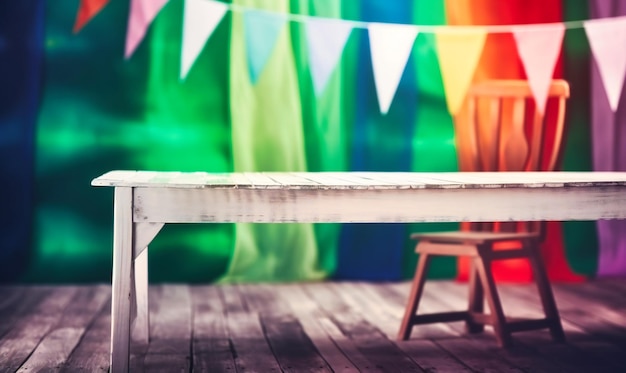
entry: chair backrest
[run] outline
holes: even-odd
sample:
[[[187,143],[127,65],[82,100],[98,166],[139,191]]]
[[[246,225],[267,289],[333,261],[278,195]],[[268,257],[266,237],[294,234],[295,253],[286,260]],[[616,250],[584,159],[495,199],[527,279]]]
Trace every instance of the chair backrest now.
[[[455,128],[460,171],[554,171],[557,167],[561,156],[565,111],[565,101],[569,96],[569,84],[563,80],[553,80],[549,88],[545,114],[540,113],[537,109],[527,80],[490,80],[478,83],[471,87],[464,107],[455,119]]]
[[[537,110],[529,84],[526,80],[488,80],[473,85],[469,90],[464,106],[454,120],[456,141],[460,171],[553,171],[559,167],[564,131],[565,101],[569,96],[569,84],[563,80],[552,80],[548,93],[548,101],[543,114]],[[527,231],[542,230],[541,225],[535,223],[513,227],[508,224],[504,227],[496,227],[496,230],[522,230]],[[472,224],[470,229],[481,230],[494,230],[493,224]]]

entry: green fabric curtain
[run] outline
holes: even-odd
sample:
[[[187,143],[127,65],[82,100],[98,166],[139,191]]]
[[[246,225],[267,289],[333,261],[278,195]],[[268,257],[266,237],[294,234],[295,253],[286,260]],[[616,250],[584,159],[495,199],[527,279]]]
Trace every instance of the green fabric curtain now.
[[[134,153],[136,161],[143,169],[222,172],[232,171],[232,149],[229,118],[229,55],[225,53],[229,48],[230,18],[226,17],[218,27],[184,82],[179,80],[183,11],[184,1],[170,1],[156,19],[148,39],[143,46],[149,53],[143,123],[151,140],[138,152]],[[176,225],[166,226],[150,250],[151,270],[150,279],[156,281],[186,281],[201,282],[215,280],[223,270],[231,254],[233,242],[233,228],[231,224]],[[131,65],[145,63],[132,58],[127,62]],[[135,65],[135,69],[141,69],[142,65]]]
[[[316,97],[311,78],[304,26],[299,23],[291,23],[290,28],[292,35],[292,45],[298,77],[302,115],[307,171],[344,171],[348,169],[347,156],[350,115],[352,106],[349,99],[351,82],[349,66],[354,63],[355,55],[349,52],[354,48],[354,35],[349,38],[342,58],[330,78],[326,88],[320,96]],[[341,224],[313,224],[317,246],[319,267],[327,274],[334,274],[337,264],[338,237],[341,228]],[[291,13],[333,18],[342,18],[341,1],[331,0],[291,0]]]
[[[566,128],[567,134],[564,144],[563,165],[563,170],[570,171],[592,171],[591,142],[591,110],[590,103],[591,99],[590,76],[590,51],[584,28],[567,30],[563,45],[563,62],[565,79],[570,83],[571,95],[567,104]],[[563,222],[564,240],[568,262],[575,273],[593,276],[596,272],[598,261],[598,247],[597,234],[595,222]],[[588,0],[569,0],[563,2],[564,21],[590,19]]]
[[[47,3],[46,44],[46,59],[43,101],[37,129],[36,175],[37,193],[34,254],[29,269],[21,279],[31,282],[107,281],[110,277],[112,235],[112,191],[88,186],[91,179],[111,169],[194,170],[223,172],[232,170],[232,165],[228,97],[228,75],[229,19],[224,20],[202,54],[185,82],[178,81],[183,1],[171,1],[152,25],[145,40],[130,60],[123,60],[128,2],[112,1],[78,36],[71,33],[78,1],[68,1],[61,3]],[[150,248],[150,281],[173,281],[206,282],[214,280],[223,272],[231,254],[233,242],[232,225],[174,225],[166,227]]]
[[[234,11],[233,16],[230,51],[231,67],[229,75],[232,141],[234,170],[239,172],[262,171],[303,171],[307,169],[298,76],[291,47],[291,33],[288,27],[282,28],[267,64],[255,85],[250,82],[245,45],[243,15]],[[235,232],[235,246],[232,258],[223,281],[282,281],[304,279],[321,279],[325,274],[318,266],[317,245],[312,224],[237,224]],[[290,11],[288,2],[244,0],[236,0],[235,4],[286,13]]]

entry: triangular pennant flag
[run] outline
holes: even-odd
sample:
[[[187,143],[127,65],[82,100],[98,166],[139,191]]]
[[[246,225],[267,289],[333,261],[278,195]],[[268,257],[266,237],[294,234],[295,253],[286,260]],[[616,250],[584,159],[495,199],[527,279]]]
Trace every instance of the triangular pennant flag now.
[[[287,19],[281,14],[255,10],[246,10],[244,13],[244,31],[248,65],[251,82],[256,83],[275,46],[278,37]]]
[[[616,112],[622,91],[626,74],[626,18],[620,18],[618,19],[602,19],[584,22],[584,27],[589,41],[590,47],[598,66],[600,74],[612,111]]]
[[[386,114],[388,111],[407,63],[415,40],[418,34],[418,27],[409,25],[374,23],[370,23],[368,27],[373,73],[380,110],[382,114]]]
[[[224,16],[228,8],[226,4],[220,2],[203,0],[186,0],[184,7],[183,31],[181,61],[181,79],[185,79],[189,71],[211,35]]]
[[[146,33],[147,29],[163,7],[166,5],[169,0],[131,0],[125,51],[125,58],[130,58],[139,44],[143,39]]]
[[[318,97],[324,90],[331,74],[339,60],[352,29],[351,23],[335,19],[315,18],[313,17],[306,21],[305,26],[310,65],[315,92]]]
[[[451,30],[447,28],[438,29],[435,34],[436,46],[444,88],[448,109],[451,114],[455,115],[461,107],[470,85],[484,46],[487,34],[486,30],[478,27],[471,27],[473,28]]]
[[[106,6],[109,0],[80,0],[80,3],[78,11],[73,30],[74,33],[77,33],[94,17]]]
[[[536,103],[537,109],[540,113],[544,114],[548,92],[560,50],[565,30],[565,25],[558,23],[553,24],[536,26],[521,26],[513,27],[512,30],[517,47],[518,52],[524,67],[528,81]]]

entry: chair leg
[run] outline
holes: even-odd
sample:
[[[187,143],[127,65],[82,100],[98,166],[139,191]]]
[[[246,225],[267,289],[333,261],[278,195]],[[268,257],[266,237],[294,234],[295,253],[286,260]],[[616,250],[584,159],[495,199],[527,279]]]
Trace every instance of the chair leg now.
[[[555,342],[565,342],[565,337],[560,318],[549,280],[542,261],[538,252],[538,246],[535,246],[528,248],[530,262],[534,275],[538,291],[546,318],[550,320],[550,324],[549,328],[552,337]]]
[[[430,255],[426,253],[421,253],[419,258],[408,301],[403,319],[398,335],[398,340],[407,340],[410,336],[412,330],[413,324],[412,320],[417,311],[418,305],[422,294],[427,272],[429,261],[430,263]]]
[[[470,314],[475,313],[484,313],[484,291],[474,263],[472,259],[471,264],[469,282],[469,296],[468,311]],[[484,324],[473,322],[469,317],[466,323],[466,331],[469,333],[479,333],[484,331]]]
[[[501,303],[490,267],[491,261],[484,258],[486,254],[484,249],[479,249],[479,256],[474,259],[475,266],[481,280],[485,293],[486,298],[490,308],[494,332],[498,342],[501,347],[508,347],[511,343],[511,339],[510,334],[507,329],[506,321]]]

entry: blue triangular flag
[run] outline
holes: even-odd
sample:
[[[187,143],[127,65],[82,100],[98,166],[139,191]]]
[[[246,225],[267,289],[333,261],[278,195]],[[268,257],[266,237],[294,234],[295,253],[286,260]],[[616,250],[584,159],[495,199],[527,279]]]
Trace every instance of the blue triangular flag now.
[[[305,23],[310,65],[314,87],[316,95],[319,96],[324,91],[330,76],[339,60],[352,29],[351,23],[342,20],[319,18],[312,18]]]
[[[251,81],[255,85],[274,48],[279,34],[286,22],[286,18],[280,14],[256,10],[246,10],[243,15],[244,22],[245,42],[249,72]]]

